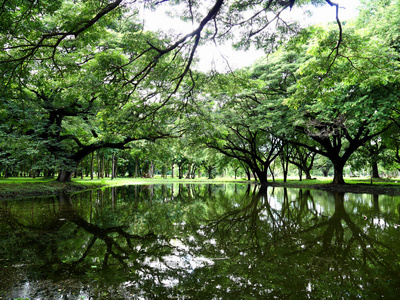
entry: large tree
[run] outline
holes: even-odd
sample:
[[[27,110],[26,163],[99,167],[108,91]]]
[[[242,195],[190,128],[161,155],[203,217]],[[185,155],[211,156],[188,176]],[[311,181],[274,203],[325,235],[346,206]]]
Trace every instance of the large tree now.
[[[43,154],[56,159],[55,167],[60,169],[58,180],[69,181],[73,172],[84,157],[100,148],[125,148],[129,142],[143,139],[152,140],[169,136],[174,130],[176,117],[172,115],[179,103],[172,97],[167,77],[180,75],[168,69],[176,67],[175,63],[179,64],[180,58],[176,56],[172,63],[167,55],[141,83],[134,86],[126,84],[136,72],[151,61],[152,57],[144,57],[135,64],[128,63],[140,51],[145,41],[154,40],[153,44],[160,42],[153,34],[141,32],[139,25],[134,31],[135,22],[109,22],[93,34],[89,41],[72,41],[61,51],[55,53],[53,61],[46,60],[27,65],[18,78],[10,77],[9,83],[13,89],[7,89],[2,104],[3,118],[2,132],[16,136],[16,142],[22,135],[37,142],[48,152]],[[128,39],[136,36],[135,43]],[[165,105],[167,96],[169,106]]]
[[[341,48],[336,48],[335,31],[330,28],[312,28],[312,38],[308,40],[309,46],[307,50],[308,60],[298,71],[298,80],[295,93],[287,102],[293,108],[289,119],[298,133],[308,137],[310,141],[318,144],[298,143],[309,149],[330,159],[334,167],[334,183],[344,184],[343,169],[350,156],[360,147],[379,135],[391,126],[393,115],[399,100],[397,93],[399,81],[398,54],[392,46],[392,41],[382,32],[377,36],[376,26],[369,25],[360,30],[352,23],[348,23],[343,31]],[[400,18],[393,10],[391,18]]]
[[[259,114],[261,127],[270,123],[271,99],[282,99],[279,105],[274,108],[285,112],[275,133],[286,141],[328,158],[334,166],[334,176],[333,183],[343,184],[343,169],[350,156],[362,146],[378,136],[390,127],[393,122],[398,104],[398,54],[392,40],[381,32],[378,36],[374,26],[369,25],[360,30],[350,21],[341,29],[339,46],[336,28],[329,25],[322,27],[316,26],[310,27],[294,38],[282,49],[274,54],[267,62],[254,67],[253,76],[264,81],[266,85],[259,89],[269,99],[260,103],[258,110],[265,112]],[[398,19],[395,9],[386,15]]]

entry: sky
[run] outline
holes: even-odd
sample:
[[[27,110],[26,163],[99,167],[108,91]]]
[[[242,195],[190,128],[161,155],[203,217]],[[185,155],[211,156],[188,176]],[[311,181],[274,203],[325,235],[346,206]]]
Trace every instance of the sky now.
[[[247,51],[236,51],[229,45],[218,45],[218,47],[212,44],[197,48],[197,54],[200,58],[200,62],[197,68],[201,71],[206,72],[215,69],[220,72],[224,72],[229,70],[229,68],[236,69],[251,65],[253,63],[264,55],[262,50],[251,49]],[[155,12],[146,12],[142,19],[146,20],[145,24],[145,29],[154,31],[157,30],[173,30],[185,34],[190,32],[194,29],[191,24],[184,23],[177,19],[171,19],[159,10]],[[310,17],[305,17],[302,12],[294,7],[292,11],[286,10],[284,18],[294,18],[304,24],[314,24],[332,22],[336,20],[335,8],[328,5],[320,7],[310,6],[310,10],[314,14]],[[339,17],[341,21],[353,18],[357,16],[357,7],[359,4],[359,0],[334,0],[333,2],[338,3],[340,7],[339,13]]]

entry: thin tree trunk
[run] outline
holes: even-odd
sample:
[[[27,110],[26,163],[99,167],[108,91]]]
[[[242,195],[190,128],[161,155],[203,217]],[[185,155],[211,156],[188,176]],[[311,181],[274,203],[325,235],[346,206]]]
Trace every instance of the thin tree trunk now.
[[[149,174],[149,178],[153,178],[154,174],[155,166],[153,162],[154,161],[151,161],[149,167],[149,172],[148,172]]]
[[[94,178],[94,152],[92,152],[91,157],[91,166],[90,173],[91,171],[90,175],[92,181]]]
[[[112,157],[112,164],[111,177],[112,181],[115,177],[115,155],[113,152]]]
[[[102,153],[101,158],[101,178],[104,179],[105,164],[105,160],[104,153]]]
[[[288,164],[289,164],[288,160],[283,160],[282,158],[282,164],[283,174],[284,178],[283,179],[284,182],[287,182],[288,168]]]
[[[101,177],[101,163],[100,154],[100,150],[97,150],[97,171],[98,179],[102,178]]]
[[[33,169],[34,166],[36,162],[36,161],[34,158],[32,165],[32,178],[36,178],[36,174],[35,169]]]
[[[271,166],[269,166],[269,167],[271,174],[273,182],[275,182],[274,172],[271,168]]]
[[[188,167],[188,171],[186,176],[185,179],[190,179],[191,171],[191,165],[189,162]]]

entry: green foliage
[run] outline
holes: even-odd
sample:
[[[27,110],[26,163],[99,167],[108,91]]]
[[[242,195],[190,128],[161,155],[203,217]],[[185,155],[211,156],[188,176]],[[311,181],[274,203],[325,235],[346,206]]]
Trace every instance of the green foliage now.
[[[136,56],[143,51],[143,45],[150,40],[156,41],[154,35],[143,32],[131,19],[124,20],[123,26],[110,15],[89,30],[80,38],[62,41],[63,51],[41,50],[46,52],[45,56],[52,55],[54,59],[26,65],[20,77],[2,78],[3,82],[15,86],[15,90],[6,90],[7,94],[1,112],[6,121],[1,128],[5,135],[14,134],[20,148],[24,147],[20,141],[32,142],[42,147],[41,157],[52,165],[51,170],[60,169],[71,172],[84,157],[99,148],[108,147],[122,148],[131,141],[145,139],[154,140],[165,135],[172,131],[175,120],[171,109],[162,98],[176,88],[163,84],[168,76],[177,77],[180,71],[170,72],[167,68],[174,69],[180,60],[177,54],[172,62],[167,55],[159,59],[158,65],[153,67],[153,72],[145,79],[136,79],[149,65],[154,58],[150,55]],[[43,19],[43,22],[66,31],[76,27],[92,13],[85,8],[91,3],[82,3],[75,6],[72,2],[64,2],[64,6],[53,15]],[[13,165],[11,157],[18,159],[15,149],[3,149],[2,159]],[[143,40],[140,44],[130,40],[130,47],[126,47],[129,40],[128,36],[136,35],[136,40]],[[20,54],[16,46],[8,55],[15,58]],[[36,158],[34,168],[41,167]],[[79,11],[77,19],[72,17]],[[8,68],[13,68],[13,64],[7,64]],[[51,159],[44,157],[47,152]],[[108,25],[113,24],[113,29]]]

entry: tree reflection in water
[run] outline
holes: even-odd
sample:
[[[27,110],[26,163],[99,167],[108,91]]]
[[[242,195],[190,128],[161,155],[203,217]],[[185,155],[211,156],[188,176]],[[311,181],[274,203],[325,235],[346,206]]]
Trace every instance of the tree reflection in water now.
[[[57,198],[1,202],[0,215],[1,262],[3,267],[0,272],[0,295],[7,299],[12,297],[82,299],[182,298],[242,298],[246,297],[288,299],[330,298],[337,299],[386,297],[395,299],[400,293],[399,230],[399,198],[381,202],[378,196],[356,195],[295,189],[269,188],[241,185],[180,185],[174,186],[132,186],[93,191],[72,196],[62,195]]]

